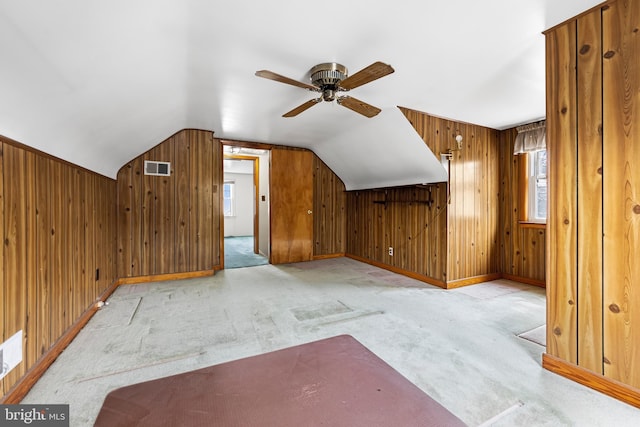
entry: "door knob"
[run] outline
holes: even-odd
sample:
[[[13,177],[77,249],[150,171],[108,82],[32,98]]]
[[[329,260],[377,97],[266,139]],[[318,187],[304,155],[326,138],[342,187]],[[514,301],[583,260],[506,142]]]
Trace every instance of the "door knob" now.
[[[308,210],[307,212],[310,216],[312,214],[312,210]]]

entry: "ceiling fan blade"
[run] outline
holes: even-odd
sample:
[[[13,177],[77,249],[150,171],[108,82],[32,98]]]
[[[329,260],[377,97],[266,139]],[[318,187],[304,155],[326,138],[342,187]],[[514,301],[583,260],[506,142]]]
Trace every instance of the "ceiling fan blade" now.
[[[301,113],[313,106],[322,101],[322,98],[316,98],[318,99],[313,99],[306,102],[297,107],[290,111],[284,114],[283,117],[292,117],[296,116]]]
[[[376,115],[382,111],[378,108],[357,99],[349,96],[343,96],[336,99],[338,104],[348,108],[369,118],[376,116]]]
[[[385,76],[394,72],[394,70],[390,65],[380,62],[376,62],[348,77],[339,83],[339,87],[345,90],[349,90],[360,86]]]
[[[320,89],[315,86],[292,79],[278,74],[267,70],[260,70],[255,73],[256,76],[261,77],[283,83],[314,91],[319,91]]]

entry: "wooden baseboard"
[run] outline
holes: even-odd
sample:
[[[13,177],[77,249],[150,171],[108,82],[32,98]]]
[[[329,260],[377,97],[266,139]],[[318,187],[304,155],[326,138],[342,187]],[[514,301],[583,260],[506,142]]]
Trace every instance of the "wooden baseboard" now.
[[[331,259],[336,258],[344,257],[346,256],[345,253],[337,253],[333,254],[315,255],[313,255],[312,259],[315,260]]]
[[[546,282],[543,280],[541,280],[529,278],[503,273],[502,278],[519,282],[536,286],[544,288],[546,288]]]
[[[356,255],[346,253],[345,256],[374,266],[418,280],[441,288],[446,289],[446,282],[413,272],[389,265],[372,260],[360,257]]]
[[[177,280],[201,277],[206,277],[214,275],[215,270],[204,270],[200,271],[179,273],[174,273],[132,277],[120,278],[117,282],[118,285],[129,284],[134,284],[172,280]]]
[[[542,364],[543,368],[595,390],[633,406],[640,408],[640,390],[636,389],[618,381],[608,378],[600,374],[590,371],[543,352],[542,359]]]
[[[493,273],[491,274],[481,275],[467,278],[449,281],[446,282],[446,289],[453,289],[462,287],[481,283],[502,278],[504,276],[500,273]]]
[[[99,298],[96,302],[89,307],[63,334],[52,346],[49,350],[45,352],[25,374],[0,400],[0,404],[18,404],[57,358],[71,342],[99,309],[99,303],[104,301],[114,292],[118,285],[116,280]]]

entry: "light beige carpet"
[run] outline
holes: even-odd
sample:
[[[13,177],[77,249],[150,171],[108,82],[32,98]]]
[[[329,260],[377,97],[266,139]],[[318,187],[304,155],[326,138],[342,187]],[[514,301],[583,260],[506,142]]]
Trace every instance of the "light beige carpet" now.
[[[517,336],[524,339],[525,339],[540,345],[546,347],[546,324],[545,324],[528,331],[522,333]]]

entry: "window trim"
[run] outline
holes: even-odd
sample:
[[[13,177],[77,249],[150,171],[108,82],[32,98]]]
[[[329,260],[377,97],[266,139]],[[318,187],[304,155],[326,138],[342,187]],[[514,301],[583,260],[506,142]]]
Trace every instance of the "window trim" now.
[[[530,171],[529,166],[531,162],[530,155],[532,153],[522,153],[517,155],[518,183],[518,223],[523,228],[546,228],[546,223],[547,219],[541,220],[533,220],[529,218],[530,198]]]

